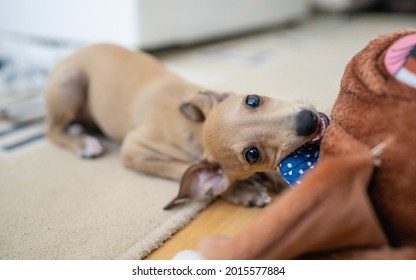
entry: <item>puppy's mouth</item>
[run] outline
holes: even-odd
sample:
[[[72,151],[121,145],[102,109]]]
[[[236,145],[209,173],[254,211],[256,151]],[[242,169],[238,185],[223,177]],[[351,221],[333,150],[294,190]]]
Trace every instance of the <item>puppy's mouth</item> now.
[[[322,139],[330,122],[330,120],[328,116],[323,113],[319,112],[318,115],[317,126],[316,131],[312,134],[311,139],[305,144],[314,144],[319,143]]]

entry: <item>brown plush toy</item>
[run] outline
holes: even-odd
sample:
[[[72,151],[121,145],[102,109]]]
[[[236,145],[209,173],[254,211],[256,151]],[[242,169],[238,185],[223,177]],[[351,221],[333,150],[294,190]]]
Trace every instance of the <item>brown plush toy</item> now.
[[[252,227],[233,238],[214,237],[203,240],[198,249],[199,254],[208,259],[289,259],[312,258],[359,259],[416,259],[416,30],[406,30],[382,36],[374,40],[353,58],[347,66],[342,80],[340,92],[332,111],[332,119],[322,143],[320,159],[315,169],[307,174],[299,186],[280,195]]]

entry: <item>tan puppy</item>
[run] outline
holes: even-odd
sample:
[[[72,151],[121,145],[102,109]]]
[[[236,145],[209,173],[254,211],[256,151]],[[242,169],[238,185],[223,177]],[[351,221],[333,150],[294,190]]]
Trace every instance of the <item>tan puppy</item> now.
[[[144,53],[130,51],[117,46],[101,44],[83,48],[57,65],[50,75],[46,90],[46,102],[48,121],[48,136],[53,142],[68,148],[81,157],[90,158],[101,155],[104,150],[98,139],[84,133],[75,135],[68,132],[68,125],[79,122],[84,128],[98,128],[111,139],[122,142],[121,154],[124,164],[132,169],[154,175],[181,181],[179,196],[166,207],[168,208],[184,199],[209,195],[214,196],[221,195],[231,202],[247,206],[262,206],[270,201],[265,185],[273,183],[257,172],[276,172],[279,162],[296,148],[305,143],[321,136],[321,121],[313,106],[300,102],[292,103],[257,95],[242,96],[231,93],[218,93],[202,89],[170,72],[154,58]]]

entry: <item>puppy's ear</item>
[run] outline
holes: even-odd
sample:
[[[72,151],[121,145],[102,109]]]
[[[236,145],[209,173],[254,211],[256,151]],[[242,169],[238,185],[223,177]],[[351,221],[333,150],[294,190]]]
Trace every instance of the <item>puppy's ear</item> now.
[[[219,93],[212,91],[206,90],[208,91],[201,91],[189,101],[184,103],[180,107],[180,111],[189,119],[193,121],[198,122],[204,121],[206,117],[211,110],[214,106],[222,101],[230,95],[227,93]]]
[[[169,204],[164,207],[165,210],[169,209],[176,205],[191,199],[207,196],[210,197],[214,197],[224,192],[229,187],[229,181],[221,168],[218,164],[205,162],[200,162],[192,165],[187,169],[182,177],[180,184],[180,189],[178,195]]]

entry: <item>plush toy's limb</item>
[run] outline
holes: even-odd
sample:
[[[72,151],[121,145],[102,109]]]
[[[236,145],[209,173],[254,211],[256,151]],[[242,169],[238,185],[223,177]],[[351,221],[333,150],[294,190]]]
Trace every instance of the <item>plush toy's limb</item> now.
[[[355,152],[327,156],[321,159],[314,171],[305,176],[303,183],[294,190],[287,191],[272,204],[254,225],[234,238],[214,238],[203,240],[200,245],[199,251],[204,258],[211,259],[285,259],[298,258],[306,254],[351,247],[378,247],[388,243],[379,224],[367,195],[366,190],[374,168],[373,163],[374,159],[369,149],[358,142],[345,133],[339,134],[343,130],[338,127],[330,127],[328,131],[336,129],[337,140],[342,140],[341,145],[350,145],[355,148]]]
[[[339,259],[346,260],[350,259],[367,260],[416,260],[416,247],[407,247],[393,248],[389,246],[385,246],[376,249],[372,248],[366,249],[352,249],[315,256],[313,258],[334,259]]]

